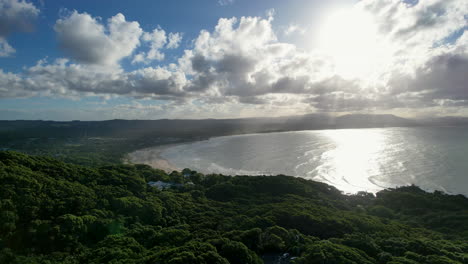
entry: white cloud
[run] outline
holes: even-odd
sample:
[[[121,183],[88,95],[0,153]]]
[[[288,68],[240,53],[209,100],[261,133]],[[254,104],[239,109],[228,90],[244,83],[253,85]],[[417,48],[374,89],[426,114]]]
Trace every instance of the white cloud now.
[[[121,60],[132,55],[141,44],[148,50],[142,51],[133,56],[132,63],[142,63],[147,64],[152,61],[162,61],[166,57],[162,50],[165,48],[169,49],[173,49],[178,47],[182,38],[182,33],[171,33],[167,36],[166,31],[158,27],[151,32],[144,32],[137,21],[126,21],[124,15],[120,13],[107,20],[107,24],[102,23],[100,18],[93,17],[86,13],[80,13],[73,11],[69,15],[57,20],[54,28],[56,32],[60,47],[72,58],[81,63],[111,66],[118,66]]]
[[[294,24],[290,24],[290,25],[286,27],[283,31],[283,34],[287,36],[294,34],[304,35],[306,32],[306,30],[302,27],[300,25]]]
[[[166,32],[164,30],[160,29],[156,29],[151,33],[145,33],[143,36],[143,40],[149,42],[150,44],[150,49],[146,55],[146,59],[151,60],[158,60],[160,61],[164,59],[164,54],[160,52],[160,48],[161,50],[167,42]]]
[[[468,8],[468,2],[461,0],[452,0],[448,1],[438,0],[432,0],[420,1],[415,5],[410,5],[400,1],[394,1],[388,0],[382,1],[366,0],[359,3],[356,7],[372,15],[378,29],[378,38],[387,44],[386,50],[387,56],[386,66],[413,71],[422,65],[437,53],[438,49],[444,47],[437,47],[442,40],[458,30],[463,30],[464,27],[468,25],[466,17]]]
[[[168,38],[168,42],[166,46],[166,48],[170,49],[174,49],[178,48],[182,39],[182,34],[180,33],[170,33]]]
[[[9,45],[9,43],[4,38],[0,37],[0,57],[7,57],[15,53],[15,49]]]
[[[92,17],[86,13],[80,13],[73,11],[69,16],[59,19],[54,26],[61,48],[73,58],[80,62],[91,64],[108,65],[117,65],[120,60],[132,54],[135,49],[140,43],[139,38],[143,32],[138,22],[127,22],[122,14],[118,14],[111,18],[107,22],[107,26],[105,26],[97,19]]]
[[[149,50],[146,52],[141,52],[135,55],[132,61],[133,64],[138,63],[142,63],[147,64],[153,61],[161,61],[165,59],[165,55],[162,50],[165,48],[168,49],[174,49],[178,47],[182,38],[182,33],[169,33],[169,36],[167,36],[165,31],[160,28],[155,28],[152,33],[144,32],[142,38],[143,42],[149,44]]]
[[[328,89],[332,91],[336,89],[347,89],[355,84],[351,81],[343,80],[334,74],[324,58],[298,50],[294,45],[278,42],[271,25],[271,20],[257,17],[243,17],[239,19],[220,19],[213,33],[203,31],[195,41],[194,49],[186,53],[179,62],[182,69],[193,76],[190,86],[186,88],[187,91],[202,92],[212,96],[237,96],[241,101],[258,102],[265,102],[264,98],[260,101],[258,96],[281,93],[300,94],[323,93]],[[334,84],[340,79],[341,87]]]
[[[133,59],[132,62],[132,64],[139,63],[143,63],[145,60],[145,54],[141,52],[141,53],[136,54]]]
[[[139,98],[147,98],[169,100],[179,100],[187,95],[183,92],[183,88],[188,82],[183,72],[170,70],[163,67],[149,67],[130,72],[126,72],[119,68],[111,67],[103,67],[99,65],[80,64],[72,63],[66,59],[59,59],[51,63],[44,60],[39,61],[35,66],[28,68],[21,74],[6,73],[0,70],[0,98],[11,97],[54,96],[69,98],[80,98],[80,96],[111,95],[118,95]]]
[[[27,32],[32,31],[33,27],[33,21],[38,15],[40,11],[31,3],[25,1],[11,0],[0,0],[0,57],[6,57],[11,55],[15,53],[15,49],[8,43],[6,38],[10,33],[15,32]]]
[[[234,2],[234,0],[218,0],[218,5],[223,6],[232,5]]]
[[[193,43],[174,64],[140,68],[129,73],[118,67],[103,67],[99,65],[117,65],[122,58],[131,55],[141,39],[144,49],[133,57],[133,62],[147,62],[164,58],[163,49],[177,48],[181,40],[181,33],[167,33],[159,27],[150,33],[144,33],[135,22],[126,22],[122,14],[109,20],[106,27],[97,19],[85,14],[73,13],[68,17],[57,22],[59,40],[79,63],[62,60],[51,63],[41,62],[20,74],[0,72],[0,97],[17,97],[40,94],[61,96],[100,95],[115,95],[162,100],[178,103],[184,114],[223,116],[233,111],[244,116],[267,113],[285,114],[312,111],[330,111],[339,112],[368,110],[379,111],[391,111],[405,109],[435,109],[443,105],[462,108],[467,106],[468,100],[466,76],[468,69],[468,35],[465,31],[458,39],[449,38],[466,27],[466,1],[460,0],[445,1],[439,0],[429,0],[413,5],[394,0],[375,1],[365,0],[358,3],[350,12],[367,12],[374,23],[376,30],[374,37],[379,40],[376,52],[377,56],[369,74],[345,75],[340,71],[339,62],[318,50],[301,50],[293,44],[279,41],[272,26],[273,17],[221,18],[213,30],[202,30]],[[358,66],[368,57],[357,57],[352,65]],[[357,54],[367,55],[364,49],[357,47]],[[157,111],[175,111],[171,106]],[[127,45],[129,40],[133,40],[133,44]],[[350,40],[338,44],[346,45]],[[123,46],[116,47],[121,41]],[[97,51],[106,51],[103,55]]]

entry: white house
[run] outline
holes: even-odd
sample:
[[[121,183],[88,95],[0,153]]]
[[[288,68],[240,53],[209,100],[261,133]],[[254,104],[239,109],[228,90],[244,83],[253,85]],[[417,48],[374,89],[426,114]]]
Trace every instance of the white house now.
[[[149,186],[159,188],[157,189],[161,190],[173,187],[180,187],[184,185],[180,184],[171,182],[155,181],[157,182],[151,181],[147,183]]]

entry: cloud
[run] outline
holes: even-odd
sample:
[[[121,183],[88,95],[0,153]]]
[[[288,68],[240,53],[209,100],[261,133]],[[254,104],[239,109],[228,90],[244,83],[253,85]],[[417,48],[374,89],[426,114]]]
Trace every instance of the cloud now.
[[[218,2],[217,2],[219,6],[224,6],[231,5],[233,4],[235,0],[218,0]]]
[[[163,48],[167,41],[166,32],[163,30],[158,28],[154,29],[152,33],[144,33],[142,37],[143,41],[150,43],[150,50],[146,53],[140,53],[135,56],[132,63],[142,62],[147,63],[152,60],[160,61],[164,60],[164,54],[159,50]]]
[[[417,99],[422,104],[431,105],[449,102],[453,104],[459,101],[459,104],[468,105],[468,85],[466,81],[466,76],[468,72],[468,54],[466,44],[466,32],[457,42],[459,44],[445,49],[436,55],[432,56],[429,60],[415,70],[413,74],[395,74],[390,81],[391,91],[394,94],[405,94],[414,100]]]
[[[165,31],[158,27],[150,33],[144,32],[142,36],[143,43],[149,43],[149,50],[146,52],[141,52],[135,55],[132,61],[133,64],[138,63],[142,63],[147,64],[152,61],[161,61],[165,59],[165,55],[162,51],[163,48],[170,49],[174,49],[178,47],[182,38],[182,33],[169,33],[169,36],[167,36]]]
[[[142,30],[138,22],[132,21],[126,21],[125,16],[119,13],[107,20],[107,24],[102,23],[100,18],[96,18],[86,13],[80,13],[74,11],[66,16],[57,20],[54,29],[56,31],[59,44],[66,54],[80,63],[97,65],[118,66],[121,60],[130,56],[136,51],[139,46],[145,46],[148,51],[141,51],[133,56],[132,63],[142,63],[147,64],[152,61],[160,61],[164,60],[165,56],[161,49],[174,49],[178,47],[182,38],[182,33],[169,33],[168,37],[165,30],[159,27],[150,32],[146,32]]]
[[[0,36],[3,37],[7,36],[13,32],[30,32],[33,28],[32,20],[34,20],[38,15],[40,11],[31,3],[25,1],[11,0],[0,0]]]
[[[376,38],[382,41],[379,62],[373,69],[373,76],[357,77],[344,76],[338,71],[335,62],[324,54],[300,50],[292,44],[279,42],[272,28],[270,16],[266,19],[249,17],[226,19],[220,19],[213,32],[203,31],[195,41],[194,48],[186,53],[179,63],[181,68],[193,77],[188,90],[230,100],[234,96],[240,103],[270,105],[273,97],[295,98],[296,104],[300,101],[320,111],[351,111],[433,107],[443,104],[460,105],[468,102],[466,77],[467,69],[467,52],[466,47],[468,33],[463,34],[453,42],[443,42],[447,37],[466,28],[466,1],[446,1],[434,0],[411,4],[391,0],[383,1],[364,0],[358,3],[354,8],[356,13],[367,12],[375,22],[378,29]]]
[[[188,95],[183,92],[183,88],[188,81],[183,72],[175,71],[162,67],[149,67],[130,72],[126,72],[121,69],[112,67],[104,67],[97,65],[79,64],[73,63],[66,59],[58,59],[51,63],[44,60],[39,61],[35,66],[28,68],[21,74],[16,74],[0,71],[0,98],[17,97],[48,96],[70,98],[74,98],[78,99],[83,96],[110,95],[117,95],[138,98],[146,98],[177,101]]]
[[[221,18],[213,30],[202,30],[178,59],[172,64],[162,63],[164,49],[178,48],[182,38],[182,33],[168,33],[159,27],[150,32],[144,32],[137,22],[127,22],[123,15],[119,14],[108,20],[106,25],[87,14],[74,12],[68,16],[57,21],[55,28],[61,45],[74,60],[62,59],[50,63],[43,61],[19,74],[0,71],[0,97],[22,97],[38,95],[70,97],[91,96],[123,96],[141,99],[164,100],[169,105],[175,103],[187,113],[229,115],[229,111],[251,116],[257,113],[270,113],[283,114],[313,111],[331,112],[374,111],[392,111],[396,109],[432,109],[443,106],[452,107],[465,107],[468,100],[466,76],[468,69],[468,35],[466,31],[466,1],[458,0],[445,1],[433,0],[410,4],[393,0],[362,0],[353,7],[352,12],[367,12],[373,20],[379,45],[378,56],[369,74],[351,76],[343,75],[336,60],[318,50],[304,50],[291,43],[280,42],[272,25],[273,16],[259,17]],[[105,67],[109,65],[118,66],[122,58],[130,57],[140,44],[138,52],[133,58],[133,62],[159,61],[159,65],[141,67],[127,72],[120,67]],[[157,111],[175,111],[171,106]],[[367,58],[358,58],[356,65]]]
[[[15,53],[15,49],[9,45],[6,39],[11,33],[16,32],[29,32],[33,30],[33,21],[38,15],[40,11],[31,3],[25,1],[11,0],[0,0],[0,57],[6,57],[11,55]]]
[[[299,25],[295,24],[291,24],[284,28],[283,33],[285,36],[289,36],[295,34],[304,35],[306,32],[306,30],[302,27]]]
[[[80,62],[89,64],[112,65],[117,65],[120,60],[132,54],[135,49],[140,43],[140,37],[143,32],[138,22],[127,22],[121,13],[109,18],[105,27],[98,19],[92,17],[86,13],[80,13],[73,11],[70,15],[57,20],[54,29],[56,32],[60,47],[74,59]]]
[[[186,72],[193,76],[188,91],[203,93],[213,96],[237,96],[241,102],[264,102],[264,100],[258,100],[258,96],[270,94],[304,94],[321,93],[339,90],[345,90],[356,85],[352,81],[340,79],[332,72],[325,59],[299,50],[293,45],[279,42],[272,28],[270,18],[250,17],[241,17],[243,18],[220,19],[213,32],[203,31],[194,42],[194,49],[186,53],[184,57],[179,61],[180,67]],[[341,85],[335,85],[339,79]],[[333,82],[334,77],[337,81]]]
[[[182,39],[182,34],[180,33],[169,33],[168,42],[166,46],[166,48],[170,49],[174,49],[178,48]]]
[[[4,38],[0,37],[0,57],[7,57],[14,53],[15,53],[16,50],[12,47],[9,44]]]

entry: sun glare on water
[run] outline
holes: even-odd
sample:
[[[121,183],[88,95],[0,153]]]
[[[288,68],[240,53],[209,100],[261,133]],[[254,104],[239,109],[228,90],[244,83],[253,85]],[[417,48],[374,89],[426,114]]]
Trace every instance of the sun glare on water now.
[[[312,173],[317,175],[318,179],[331,184],[349,193],[354,193],[361,190],[376,191],[382,189],[369,180],[371,177],[381,175],[381,162],[385,161],[384,150],[386,146],[386,137],[382,130],[378,129],[369,129],[365,130],[357,129],[345,129],[343,130],[333,130],[321,131],[318,133],[330,140],[334,143],[335,147],[330,150],[323,153],[321,158],[323,163]]]
[[[335,66],[335,71],[343,77],[351,78],[368,77],[375,74],[389,50],[382,38],[378,33],[377,27],[372,15],[360,9],[340,9],[330,13],[322,23],[318,30],[318,49],[332,60]]]

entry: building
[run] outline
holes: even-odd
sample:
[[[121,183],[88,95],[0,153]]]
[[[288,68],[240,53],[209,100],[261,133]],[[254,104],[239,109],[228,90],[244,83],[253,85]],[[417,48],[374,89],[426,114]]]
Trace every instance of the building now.
[[[160,190],[168,189],[169,188],[174,187],[178,188],[183,186],[183,184],[180,184],[171,182],[155,181],[157,182],[151,181],[147,183],[149,184],[148,185],[152,187],[158,188]]]

